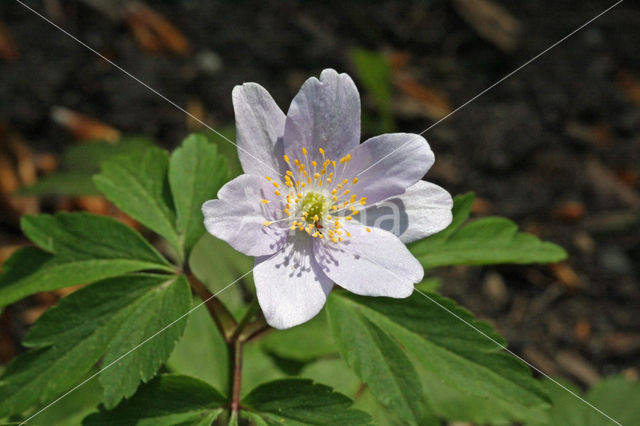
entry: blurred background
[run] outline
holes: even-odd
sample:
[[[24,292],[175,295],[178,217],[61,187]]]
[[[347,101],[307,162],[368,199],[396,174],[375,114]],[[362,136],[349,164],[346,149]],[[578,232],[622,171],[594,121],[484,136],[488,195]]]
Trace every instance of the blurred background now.
[[[610,1],[417,0],[413,1],[189,1],[41,0],[26,3],[213,128],[232,138],[234,133],[231,91],[235,84],[254,80],[268,89],[284,111],[304,80],[329,66],[352,75],[362,94],[364,137],[395,131],[423,133],[436,153],[436,164],[426,177],[456,194],[474,190],[478,197],[473,209],[475,216],[500,215],[515,220],[522,229],[564,246],[570,259],[555,265],[460,267],[440,270],[443,292],[498,328],[513,350],[550,375],[565,377],[587,388],[603,375],[619,372],[637,378],[640,353],[640,11],[627,0],[484,95],[441,122],[446,115],[614,3]],[[172,149],[191,131],[207,131],[202,125],[67,36],[15,1],[0,3],[0,263],[27,241],[22,236],[18,222],[21,214],[83,209],[134,223],[99,196],[89,179],[104,158],[144,146],[148,141]],[[67,290],[41,294],[8,307],[0,316],[0,363],[6,363],[21,350],[19,342],[31,323]],[[232,157],[235,147],[213,135],[221,150]]]

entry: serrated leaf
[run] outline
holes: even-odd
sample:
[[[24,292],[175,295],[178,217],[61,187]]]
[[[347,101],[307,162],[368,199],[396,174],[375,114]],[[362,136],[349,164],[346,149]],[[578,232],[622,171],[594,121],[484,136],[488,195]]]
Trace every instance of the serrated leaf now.
[[[468,218],[473,199],[473,194],[467,194],[456,197],[453,209],[454,218],[452,224],[446,229],[435,235],[409,245],[409,249],[427,269],[443,266],[454,265],[482,265],[506,263],[515,263],[519,264],[556,262],[565,259],[567,255],[564,249],[555,244],[542,241],[534,235],[518,232],[517,225],[505,218],[493,217],[479,219],[462,226],[463,222]]]
[[[176,211],[176,226],[182,245],[187,256],[195,244],[205,232],[201,207],[204,202],[215,197],[218,191],[228,178],[228,172],[224,158],[218,155],[216,145],[209,143],[204,135],[192,134],[184,140],[182,146],[173,152],[170,159],[168,175]]]
[[[103,163],[101,172],[93,177],[94,182],[100,191],[111,201],[123,211],[158,234],[162,236],[180,252],[181,247],[175,225],[175,215],[167,175],[169,163],[169,157],[167,151],[153,146],[141,153],[119,156]]]
[[[401,419],[408,424],[422,424],[429,416],[429,410],[415,370],[403,348],[394,338],[375,324],[358,310],[349,305],[347,300],[336,296],[328,306],[328,313],[332,330],[339,349],[343,357],[363,382],[365,382],[380,401],[387,406]]]
[[[218,391],[204,382],[187,376],[165,374],[159,376],[147,384],[142,386],[139,390],[131,399],[124,401],[110,411],[101,406],[100,411],[85,418],[82,425],[89,426],[116,425],[158,426],[189,425],[211,424],[223,410],[225,399]]]
[[[65,426],[81,424],[82,420],[91,413],[95,412],[102,399],[102,389],[97,380],[90,380],[79,391],[70,393],[59,401],[43,410],[27,424],[53,426]],[[40,407],[34,410],[36,412],[45,407]],[[92,369],[89,375],[95,372]],[[25,419],[30,415],[26,414]]]
[[[60,170],[51,174],[46,175],[30,186],[19,190],[19,194],[40,196],[49,195],[58,195],[75,196],[100,194],[92,180],[92,176],[99,171],[101,163],[117,155],[138,153],[153,145],[149,139],[138,137],[124,137],[117,143],[102,141],[91,142],[72,146],[61,155]]]
[[[321,382],[331,387],[335,390],[352,398],[356,397],[358,393],[362,391],[364,385],[341,357],[338,356],[329,358],[323,358],[305,365],[299,374],[300,377],[311,379],[316,382]]]
[[[61,158],[61,168],[68,170],[85,171],[95,173],[99,171],[101,164],[105,161],[120,155],[135,155],[143,153],[149,148],[153,146],[153,141],[144,137],[136,136],[125,136],[116,143],[101,141],[87,142],[79,144],[73,145],[66,150]]]
[[[95,260],[99,259],[120,260],[136,260],[142,263],[147,267],[171,270],[169,262],[135,230],[116,220],[108,217],[86,213],[68,213],[64,212],[53,215],[44,214],[23,216],[21,220],[21,227],[26,236],[33,242],[44,250],[55,255],[59,260]]]
[[[77,384],[104,355],[103,366],[134,348],[137,349],[102,372],[99,377],[104,389],[105,403],[112,408],[121,398],[133,395],[140,381],[148,381],[166,360],[184,328],[185,321],[178,322],[143,344],[145,340],[182,315],[190,308],[190,288],[184,276],[137,274],[104,280],[79,290],[64,298],[54,307],[45,312],[36,322],[22,343],[32,349],[13,360],[0,379],[0,416],[19,413],[36,404],[46,402]]]
[[[416,412],[415,401],[425,400],[429,407],[436,407],[424,386],[425,377],[439,380],[460,392],[484,398],[488,405],[494,400],[517,407],[527,408],[546,407],[546,397],[539,385],[531,376],[528,368],[513,357],[501,351],[499,345],[504,345],[504,340],[486,324],[474,319],[470,313],[449,300],[433,294],[427,296],[449,311],[444,310],[415,291],[408,299],[398,299],[363,297],[345,293],[332,293],[328,302],[329,321],[337,343],[344,358],[380,401],[389,406],[406,422],[420,424],[420,419],[411,415]],[[493,339],[492,341],[460,320],[464,320]],[[413,400],[406,398],[411,393]]]
[[[170,264],[136,231],[117,221],[106,217],[82,213],[60,213],[54,216],[49,215],[23,216],[21,223],[23,230],[28,237],[45,251],[30,247],[20,249],[6,262],[0,280],[0,306],[4,306],[36,292],[51,290],[84,283],[90,283],[101,279],[141,270],[173,270]]]
[[[588,405],[577,397],[550,380],[544,380],[543,385],[552,400],[552,407],[548,413],[548,417],[534,420],[525,424],[533,426],[548,426],[561,424],[565,426],[594,426],[619,424],[628,425],[640,425],[640,383],[636,381],[630,381],[621,376],[611,376],[600,381],[585,395],[581,395],[580,390],[568,383],[561,384],[615,420],[615,422]]]
[[[285,379],[267,383],[255,388],[243,399],[242,404],[245,409],[241,414],[269,425],[353,425],[369,423],[370,418],[366,413],[350,408],[352,400],[345,396],[335,392],[329,387],[304,379]]]
[[[236,135],[236,130],[234,125],[229,126],[218,129],[220,134],[224,135],[224,138],[213,132],[208,132],[204,134],[210,142],[215,144],[218,148],[219,153],[226,158],[228,167],[230,174],[230,178],[236,177],[243,173],[243,170],[239,159],[237,145],[228,141],[235,141]]]
[[[224,393],[228,384],[228,350],[225,342],[207,310],[203,305],[190,314],[184,333],[171,355],[166,364],[169,370],[173,372],[198,378],[219,389]],[[201,299],[193,299],[194,306],[201,303]],[[194,362],[194,360],[206,360],[206,362]]]

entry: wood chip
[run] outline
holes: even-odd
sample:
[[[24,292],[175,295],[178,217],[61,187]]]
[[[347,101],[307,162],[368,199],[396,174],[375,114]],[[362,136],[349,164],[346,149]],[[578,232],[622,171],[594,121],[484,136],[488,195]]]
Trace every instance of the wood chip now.
[[[524,358],[529,361],[533,365],[545,373],[551,376],[560,376],[560,371],[554,361],[542,352],[534,347],[528,346],[523,349],[522,353]]]
[[[19,56],[18,50],[9,31],[4,24],[0,23],[0,58],[7,60],[13,60]]]
[[[549,265],[549,268],[555,278],[566,287],[570,290],[575,291],[583,287],[582,283],[579,277],[572,267],[566,263],[555,263]]]
[[[627,356],[640,351],[640,334],[636,333],[618,332],[616,333],[612,333],[604,337],[604,342],[606,350],[610,353],[620,356]]]
[[[589,125],[573,121],[567,124],[565,128],[565,133],[570,137],[580,142],[597,147],[607,147],[613,144],[614,137],[610,126],[605,123],[600,123],[593,125]]]
[[[522,30],[522,26],[518,20],[506,10],[500,6],[488,0],[453,0],[454,7],[462,19],[470,25],[481,37],[490,42],[500,49],[509,53],[514,51],[517,47]]]
[[[634,75],[629,72],[623,70],[618,73],[617,83],[620,88],[625,96],[631,101],[639,105],[640,105],[640,79]]]
[[[120,139],[120,132],[115,128],[97,120],[71,110],[61,107],[54,107],[51,112],[51,116],[54,121],[63,127],[78,139],[83,140],[103,140],[115,143]]]
[[[586,163],[586,173],[595,189],[603,195],[615,197],[619,201],[636,210],[640,209],[640,195],[634,188],[629,186],[622,180],[617,177],[615,173],[604,166],[600,161],[591,156]]]
[[[206,118],[206,113],[204,105],[199,99],[195,98],[189,98],[187,101],[186,110],[190,113],[186,115],[186,125],[189,131],[195,131],[202,130],[204,127],[202,123]],[[193,116],[195,116],[198,120],[194,119]]]
[[[556,356],[556,362],[566,373],[588,386],[592,386],[600,380],[600,375],[596,369],[590,363],[577,353],[572,351],[560,351]]]
[[[586,213],[586,209],[583,203],[576,201],[566,201],[559,204],[554,208],[552,213],[554,217],[562,221],[567,222],[574,222],[579,220],[583,218]]]
[[[404,115],[417,117],[424,116],[432,120],[437,120],[445,116],[452,110],[451,103],[444,92],[428,86],[417,81],[405,73],[394,75],[393,83],[404,96],[394,99],[394,109]]]
[[[591,325],[589,321],[583,319],[575,323],[574,330],[574,336],[578,342],[583,344],[588,342],[591,336]]]
[[[176,28],[171,22],[148,6],[140,2],[127,2],[125,12],[125,19],[131,30],[134,36],[142,48],[154,53],[168,52],[185,56],[189,53],[190,48],[190,44],[188,40],[181,31]]]

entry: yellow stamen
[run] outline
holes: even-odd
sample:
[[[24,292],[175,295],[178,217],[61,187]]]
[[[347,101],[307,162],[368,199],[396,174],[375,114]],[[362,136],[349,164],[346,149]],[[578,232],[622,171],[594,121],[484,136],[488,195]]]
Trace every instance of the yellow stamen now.
[[[358,178],[356,177],[354,177],[352,181],[353,184],[356,184],[358,182]]]
[[[265,200],[267,199],[263,199],[260,201],[264,204],[267,204],[271,201]]]
[[[263,224],[263,226],[270,226],[272,222],[268,221],[265,221]]]

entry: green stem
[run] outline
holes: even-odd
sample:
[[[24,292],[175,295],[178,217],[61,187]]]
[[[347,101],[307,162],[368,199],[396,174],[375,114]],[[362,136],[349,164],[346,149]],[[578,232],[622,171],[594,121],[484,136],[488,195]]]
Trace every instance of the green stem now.
[[[209,313],[226,342],[231,342],[231,337],[237,328],[236,320],[223,303],[209,291],[205,285],[191,272],[187,272],[186,275],[191,287],[198,296],[204,301]]]
[[[259,306],[257,298],[254,298],[248,308],[248,309],[238,324],[230,338],[231,342],[238,340],[245,329],[256,314],[259,308]]]
[[[242,356],[243,344],[242,340],[236,339],[235,341],[228,344],[230,365],[230,383],[229,383],[231,399],[231,415],[229,424],[237,424],[238,413],[240,408],[241,385],[242,375]]]

